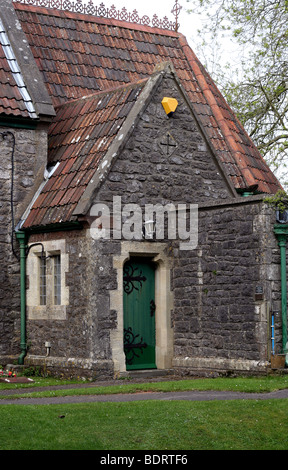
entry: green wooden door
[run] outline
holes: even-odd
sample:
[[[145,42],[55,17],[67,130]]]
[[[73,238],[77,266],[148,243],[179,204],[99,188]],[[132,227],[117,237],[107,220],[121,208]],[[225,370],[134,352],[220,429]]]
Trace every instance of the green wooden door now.
[[[124,265],[123,276],[123,282],[124,330],[124,350],[126,358],[126,366],[127,370],[138,369],[149,369],[156,368],[155,357],[155,267],[149,260],[132,258]]]

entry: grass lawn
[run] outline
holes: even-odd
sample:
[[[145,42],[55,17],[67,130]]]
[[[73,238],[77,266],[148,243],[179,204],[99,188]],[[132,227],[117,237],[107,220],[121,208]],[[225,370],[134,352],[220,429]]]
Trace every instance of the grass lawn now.
[[[177,450],[181,451],[196,450],[288,450],[288,399],[244,400],[199,402],[173,401],[147,401],[143,402],[52,405],[0,405],[0,450],[132,450]],[[137,388],[160,389],[205,389],[251,391],[255,392],[288,388],[287,377],[273,377],[238,379],[202,379],[177,381],[138,385]],[[133,384],[123,384],[113,388],[124,391]],[[98,387],[103,392],[112,393],[105,387]],[[74,390],[73,394],[79,393]]]
[[[34,382],[29,384],[18,384],[0,383],[0,391],[4,391],[10,389],[15,390],[19,389],[19,394],[12,396],[15,398],[24,396],[21,392],[22,388],[31,389],[31,394],[25,393],[25,396],[37,397],[54,396],[59,396],[89,394],[100,394],[133,393],[141,391],[170,392],[176,391],[199,390],[218,390],[234,391],[250,393],[268,392],[276,390],[288,388],[288,375],[266,375],[268,376],[254,377],[216,378],[173,380],[148,383],[131,383],[126,379],[120,379],[110,386],[102,386],[101,382],[98,384],[92,385],[88,388],[79,389],[61,389],[55,390],[54,386],[67,384],[71,385],[75,384],[83,383],[83,381],[65,381],[58,379],[37,377],[33,378]],[[35,388],[48,386],[51,390],[39,392],[34,391]],[[0,398],[6,398],[4,393]]]
[[[190,402],[181,401],[165,402],[150,401],[146,402],[77,404],[67,405],[0,405],[0,450],[7,450],[176,450],[288,450],[288,400],[252,401],[238,400],[236,401]]]

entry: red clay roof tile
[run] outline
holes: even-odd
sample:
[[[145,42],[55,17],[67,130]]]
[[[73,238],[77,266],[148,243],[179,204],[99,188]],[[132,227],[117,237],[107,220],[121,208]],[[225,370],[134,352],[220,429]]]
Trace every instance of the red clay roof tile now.
[[[103,102],[103,113],[99,110],[92,116],[92,108],[98,105],[96,96],[81,100],[81,97],[147,78],[152,74],[156,64],[165,61],[171,62],[191,102],[193,108],[216,154],[223,165],[234,186],[239,189],[256,183],[260,192],[275,193],[280,187],[279,182],[270,171],[260,154],[188,44],[184,36],[172,31],[136,25],[115,20],[15,3],[15,10],[26,35],[55,107],[57,107],[57,117],[50,127],[50,142],[49,153],[51,162],[60,157],[60,165],[57,170],[67,174],[79,167],[79,155],[86,155],[83,165],[90,168],[87,155],[92,152],[97,163],[102,148],[98,148],[101,138],[106,137],[109,144],[111,129],[115,128],[116,118],[125,117],[129,111],[129,104],[124,93],[122,105],[110,107]],[[105,97],[108,103],[113,97],[113,93],[108,93]],[[68,102],[74,99],[74,113]],[[79,136],[79,142],[69,146],[72,140],[76,141]],[[85,138],[89,133],[90,139],[86,143]],[[73,135],[71,129],[77,129]]]
[[[44,186],[40,194],[31,208],[30,212],[23,226],[25,228],[37,225],[60,222],[67,222],[93,176],[101,158],[107,151],[119,130],[119,126],[124,121],[144,86],[147,81],[142,81],[136,84],[101,93],[93,94],[75,101],[69,101],[58,108],[55,118],[50,127],[49,155],[60,157],[60,163],[53,174]],[[137,93],[133,91],[137,88]]]
[[[23,98],[20,93],[12,72],[5,55],[1,42],[0,43],[0,81],[1,85],[0,90],[0,114],[16,116],[17,117],[29,118],[29,114]]]

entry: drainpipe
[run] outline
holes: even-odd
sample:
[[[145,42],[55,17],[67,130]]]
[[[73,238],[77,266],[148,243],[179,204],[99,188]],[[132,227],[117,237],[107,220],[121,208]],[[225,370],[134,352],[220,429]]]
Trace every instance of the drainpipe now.
[[[18,359],[18,364],[23,365],[24,363],[24,359],[26,355],[27,351],[26,338],[26,236],[25,232],[16,232],[16,238],[18,239],[20,246],[20,284],[21,306],[21,339],[20,341],[21,353]]]
[[[20,285],[21,307],[21,337],[20,341],[21,353],[18,359],[18,365],[24,365],[24,359],[27,353],[26,334],[26,258],[29,252],[29,250],[33,245],[31,245],[29,249],[27,249],[27,236],[25,232],[16,229],[15,234],[19,242],[20,246]],[[61,230],[74,230],[81,229],[82,225],[77,222],[76,223],[66,224],[61,225]],[[35,243],[34,245],[41,245],[42,247],[42,255],[43,253],[43,243]],[[46,232],[54,231],[50,229],[46,229]],[[54,229],[59,231],[59,226]],[[37,231],[36,231],[33,233],[42,233]]]
[[[281,299],[282,321],[282,353],[285,354],[287,353],[287,286],[286,263],[286,245],[288,234],[288,225],[274,225],[274,232],[278,240],[278,244],[280,248],[281,264]],[[287,355],[286,357],[286,364],[287,362]]]

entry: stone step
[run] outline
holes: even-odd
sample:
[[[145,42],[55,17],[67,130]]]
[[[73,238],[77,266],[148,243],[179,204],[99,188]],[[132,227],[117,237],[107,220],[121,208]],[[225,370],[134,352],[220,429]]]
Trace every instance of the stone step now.
[[[147,369],[143,370],[133,370],[127,371],[127,376],[130,378],[140,379],[149,378],[159,378],[168,376],[172,376],[175,372],[171,369]]]

